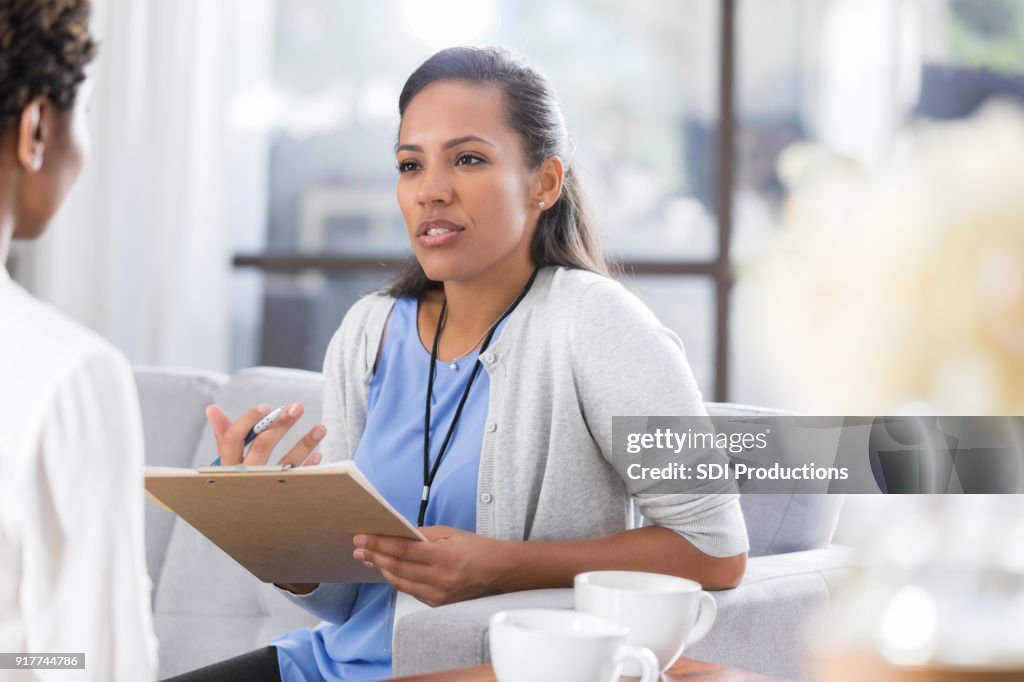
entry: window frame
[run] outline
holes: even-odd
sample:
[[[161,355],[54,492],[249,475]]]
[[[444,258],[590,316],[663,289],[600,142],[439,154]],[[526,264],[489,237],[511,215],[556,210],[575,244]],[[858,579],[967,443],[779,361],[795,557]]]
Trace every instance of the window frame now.
[[[725,402],[729,399],[731,293],[734,275],[731,263],[731,244],[733,221],[732,200],[735,180],[734,165],[736,141],[735,102],[735,68],[736,0],[719,0],[718,110],[716,132],[715,171],[715,212],[718,241],[717,257],[706,260],[662,261],[627,259],[617,263],[627,275],[662,275],[709,278],[713,283],[715,303],[713,340],[714,368],[712,396],[715,402]],[[288,250],[248,254],[240,253],[233,255],[232,264],[234,268],[255,268],[265,273],[296,273],[309,271],[327,274],[393,270],[406,262],[406,258],[393,255],[359,256],[325,252],[305,253]]]

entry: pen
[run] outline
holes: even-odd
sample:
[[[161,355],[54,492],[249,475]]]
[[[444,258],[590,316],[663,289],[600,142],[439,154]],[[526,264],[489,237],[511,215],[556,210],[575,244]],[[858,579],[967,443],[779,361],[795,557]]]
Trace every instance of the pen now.
[[[248,433],[244,440],[243,447],[247,446],[260,434],[270,427],[276,419],[280,417],[284,412],[287,406],[281,406],[271,412],[257,423]],[[221,463],[221,458],[218,456],[210,466],[219,466]]]

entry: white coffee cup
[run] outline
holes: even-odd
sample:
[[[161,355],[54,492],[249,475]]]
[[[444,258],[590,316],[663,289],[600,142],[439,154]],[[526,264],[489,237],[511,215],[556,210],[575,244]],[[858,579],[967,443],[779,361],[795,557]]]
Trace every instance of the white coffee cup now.
[[[713,597],[703,590],[699,583],[683,578],[653,573],[622,571],[599,571],[580,574],[575,577],[574,601],[576,610],[611,619],[630,629],[627,644],[647,648],[654,652],[661,671],[667,670],[679,657],[686,646],[694,644],[707,634],[716,619],[717,607]],[[628,664],[622,674],[639,675],[639,669]]]
[[[635,663],[642,682],[657,682],[659,673],[656,659],[651,651],[625,645],[629,630],[618,623],[592,615],[569,610],[539,609],[522,609],[498,612],[491,617],[489,636],[493,669],[499,682],[613,682],[618,680],[625,662]]]

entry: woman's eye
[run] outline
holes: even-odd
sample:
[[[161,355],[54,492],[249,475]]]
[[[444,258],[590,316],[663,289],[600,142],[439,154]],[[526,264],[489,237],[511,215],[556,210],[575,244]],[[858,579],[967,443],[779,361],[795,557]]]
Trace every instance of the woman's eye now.
[[[412,161],[402,161],[398,163],[397,168],[399,173],[404,173],[416,170],[417,166],[416,162]]]
[[[478,165],[485,162],[485,160],[478,156],[471,154],[463,154],[457,158],[456,165]]]

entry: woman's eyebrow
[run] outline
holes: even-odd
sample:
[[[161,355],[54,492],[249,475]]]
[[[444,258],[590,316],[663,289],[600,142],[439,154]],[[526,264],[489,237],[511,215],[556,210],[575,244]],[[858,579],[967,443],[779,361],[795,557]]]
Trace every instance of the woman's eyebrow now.
[[[464,143],[473,141],[483,143],[493,147],[494,145],[483,138],[473,135],[468,135],[449,140],[442,145],[442,148],[446,150]],[[406,151],[421,152],[424,150],[419,145],[407,144],[396,146],[395,152]]]

